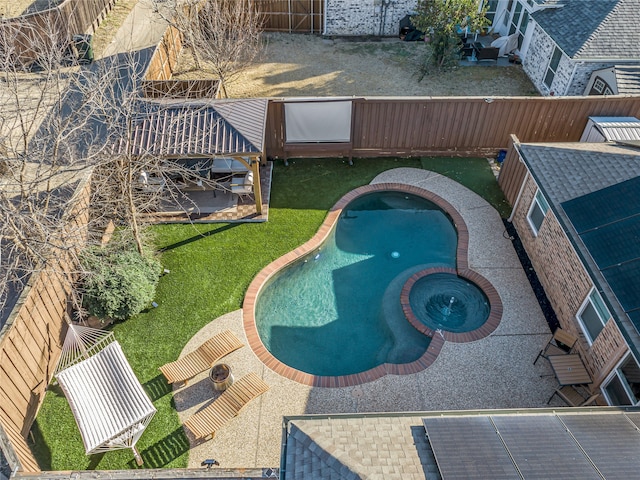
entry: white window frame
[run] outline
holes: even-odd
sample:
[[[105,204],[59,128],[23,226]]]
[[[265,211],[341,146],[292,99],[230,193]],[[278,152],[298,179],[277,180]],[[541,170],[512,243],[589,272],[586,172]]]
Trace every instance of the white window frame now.
[[[603,95],[612,95],[614,94],[612,90],[611,90],[609,86],[606,86],[604,90]]]
[[[537,189],[532,201],[529,209],[527,215],[527,220],[535,236],[537,236],[540,228],[541,228],[544,221],[550,208],[548,202],[542,193],[539,189]],[[532,212],[537,208],[542,212],[543,216],[543,220],[541,222],[537,227],[531,217]]]
[[[603,91],[605,87],[605,82],[599,77],[597,77],[594,82],[593,87],[593,89],[597,92],[601,94]]]
[[[596,289],[592,287],[582,304],[576,315],[577,320],[584,333],[586,339],[590,347],[611,318],[611,314],[602,297]],[[589,304],[596,313],[602,324],[602,328],[593,338],[591,333],[582,319],[582,315]],[[603,313],[599,309],[592,299],[593,298],[598,298],[607,315],[608,315],[606,319],[602,319]]]
[[[603,382],[600,389],[606,400],[609,405],[615,405],[607,392],[606,387],[617,377],[622,385],[625,392],[630,401],[632,402],[632,397],[636,396],[631,391],[629,384],[624,374],[621,369],[623,364],[631,357],[640,368],[640,364],[631,352],[627,352]],[[640,405],[640,399],[635,403],[631,403],[631,406],[636,406]]]
[[[490,19],[493,25],[495,20],[495,16],[497,12],[499,4],[499,0],[481,0],[479,11],[481,11],[487,6],[486,18]],[[493,5],[490,4],[491,1],[495,1],[495,4]]]
[[[555,46],[551,56],[544,75],[543,82],[550,90],[558,70],[564,54],[558,47],[559,46]],[[558,60],[558,64],[554,67],[552,67],[553,59],[557,51],[559,54]],[[549,83],[547,83],[547,78],[550,72],[554,73]]]
[[[508,32],[511,21],[513,15],[514,7],[514,2],[517,2],[517,0],[509,0],[509,1],[506,8],[503,21],[504,27],[507,27],[506,31]]]

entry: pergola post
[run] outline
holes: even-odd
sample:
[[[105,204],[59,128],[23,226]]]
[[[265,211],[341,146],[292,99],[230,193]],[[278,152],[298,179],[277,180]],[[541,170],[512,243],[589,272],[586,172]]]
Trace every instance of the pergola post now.
[[[140,466],[142,466],[144,462],[137,449],[135,445],[131,447],[133,452],[134,457],[137,465]]]
[[[253,186],[257,214],[262,215],[262,204],[261,189],[260,168],[260,164],[259,157],[252,157],[251,165],[254,179]]]

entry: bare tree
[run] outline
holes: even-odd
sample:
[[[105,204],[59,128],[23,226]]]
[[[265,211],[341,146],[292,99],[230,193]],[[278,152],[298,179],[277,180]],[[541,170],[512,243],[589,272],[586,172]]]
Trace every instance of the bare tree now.
[[[51,258],[69,260],[86,237],[87,225],[72,218],[82,214],[76,209],[68,208],[79,185],[88,173],[85,169],[87,165],[80,148],[81,142],[79,136],[85,122],[72,117],[69,112],[75,109],[83,109],[83,99],[67,96],[76,68],[65,55],[68,43],[57,19],[44,16],[37,26],[17,19],[0,25],[0,101],[2,106],[0,116],[3,172],[0,191],[0,306],[4,305],[10,291],[25,283],[32,273],[40,270]]]
[[[146,229],[148,213],[156,211],[163,202],[173,201],[178,206],[186,201],[179,188],[179,180],[188,179],[197,182],[197,173],[183,166],[143,152],[133,152],[128,147],[136,124],[154,109],[163,108],[161,100],[154,105],[139,97],[143,74],[140,60],[135,53],[120,55],[83,69],[65,54],[67,41],[55,24],[46,29],[40,24],[37,31],[24,36],[29,42],[27,51],[15,42],[15,33],[0,28],[0,128],[1,162],[3,169],[0,179],[0,316],[7,313],[4,302],[36,272],[54,269],[73,287],[80,275],[90,273],[81,271],[78,253],[91,243],[99,243],[106,224],[112,222],[119,227],[118,240],[135,242],[138,252],[142,254],[147,243]],[[87,200],[77,198],[80,190],[91,195]],[[155,181],[139,181],[142,177],[155,174]],[[24,24],[15,26],[27,31],[32,27]],[[79,189],[90,181],[91,188]]]
[[[93,186],[92,203],[100,208],[93,217],[102,217],[127,228],[140,254],[145,250],[146,238],[146,228],[155,218],[153,214],[169,206],[182,211],[194,205],[183,191],[184,185],[207,185],[221,190],[223,186],[208,178],[208,166],[206,160],[196,161],[191,163],[172,161],[157,153],[153,145],[141,146],[135,142],[138,127],[152,116],[161,114],[165,110],[175,108],[176,103],[166,98],[152,99],[142,98],[145,82],[144,74],[135,53],[119,54],[116,66],[107,62],[87,73],[83,85],[84,93],[92,103],[91,109],[100,125],[98,138],[94,138],[93,170],[92,181]],[[179,151],[189,140],[182,138],[171,138],[172,147]],[[178,119],[172,118],[162,127],[171,132]],[[191,109],[207,108],[195,106]]]
[[[227,97],[226,85],[257,58],[262,50],[263,17],[253,0],[176,0],[174,8],[170,9],[170,16],[166,19],[182,33],[187,46],[191,49],[197,70],[210,71],[219,78],[223,95]]]

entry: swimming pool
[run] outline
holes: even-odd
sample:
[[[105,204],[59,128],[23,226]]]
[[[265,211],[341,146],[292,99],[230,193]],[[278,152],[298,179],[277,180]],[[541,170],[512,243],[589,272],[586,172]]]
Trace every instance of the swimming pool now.
[[[385,364],[408,364],[422,358],[432,340],[418,331],[406,320],[399,299],[404,283],[416,272],[426,268],[440,267],[455,268],[458,241],[455,227],[449,214],[430,200],[406,191],[383,190],[364,194],[350,200],[341,211],[335,227],[328,231],[323,243],[272,276],[261,289],[255,304],[255,323],[259,337],[267,350],[278,360],[296,370],[319,376],[341,376],[361,373]]]

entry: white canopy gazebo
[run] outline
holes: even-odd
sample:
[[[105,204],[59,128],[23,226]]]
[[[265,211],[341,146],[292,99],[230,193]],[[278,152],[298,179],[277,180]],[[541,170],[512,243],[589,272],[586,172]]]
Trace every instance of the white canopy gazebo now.
[[[136,449],[135,445],[154,415],[156,410],[125,357],[120,345],[114,338],[112,333],[86,327],[70,325],[55,376],[68,400],[81,434],[87,455],[118,449],[131,448],[138,464],[142,466],[142,460]]]

